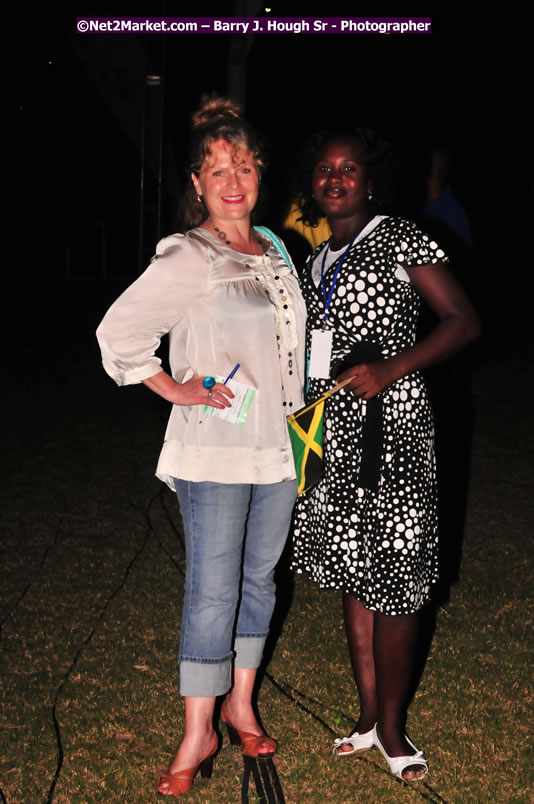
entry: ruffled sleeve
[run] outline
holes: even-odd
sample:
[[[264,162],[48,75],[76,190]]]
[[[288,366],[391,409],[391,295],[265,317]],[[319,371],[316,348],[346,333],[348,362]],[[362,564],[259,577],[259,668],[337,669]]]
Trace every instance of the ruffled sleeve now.
[[[183,235],[173,235],[164,239],[157,245],[156,254],[147,270],[121,295],[109,309],[97,330],[97,337],[101,350],[104,369],[119,386],[138,383],[161,371],[161,360],[155,356],[162,337],[180,322],[196,299],[207,291],[209,267],[203,248],[193,239]]]
[[[400,228],[398,242],[395,248],[395,256],[396,262],[404,268],[408,268],[428,264],[433,264],[439,261],[447,262],[448,258],[446,254],[432,238],[421,230],[416,224],[410,221],[400,219],[398,222]]]

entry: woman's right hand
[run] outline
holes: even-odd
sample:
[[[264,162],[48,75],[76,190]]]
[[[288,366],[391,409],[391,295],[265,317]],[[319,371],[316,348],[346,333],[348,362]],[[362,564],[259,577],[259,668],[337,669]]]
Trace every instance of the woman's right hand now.
[[[209,390],[202,385],[204,377],[193,377],[182,384],[176,384],[176,399],[171,401],[175,404],[186,406],[199,405],[206,405],[221,409],[231,406],[231,400],[235,397],[230,388],[222,383],[218,382]]]
[[[183,384],[177,383],[166,371],[162,371],[144,380],[143,384],[157,394],[173,404],[184,406],[206,405],[220,409],[231,406],[231,400],[235,396],[227,385],[217,382],[211,389],[211,398],[209,394],[209,390],[202,385],[204,377],[192,377]]]

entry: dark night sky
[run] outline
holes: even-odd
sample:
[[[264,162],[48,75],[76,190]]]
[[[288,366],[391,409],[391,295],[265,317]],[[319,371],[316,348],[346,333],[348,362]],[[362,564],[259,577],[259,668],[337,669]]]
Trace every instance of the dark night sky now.
[[[449,144],[457,156],[456,190],[471,214],[478,242],[479,270],[484,272],[484,282],[499,283],[504,264],[525,262],[527,211],[531,202],[532,180],[530,132],[526,125],[527,41],[514,36],[514,56],[504,55],[509,45],[494,19],[464,21],[456,14],[434,15],[432,36],[337,35],[266,35],[256,37],[249,55],[247,74],[247,116],[270,138],[273,152],[270,185],[271,208],[283,202],[292,154],[309,129],[368,124],[388,134],[407,159],[416,158],[424,143],[431,140]],[[136,196],[139,182],[139,155],[89,78],[72,47],[75,15],[97,16],[102,11],[81,9],[70,15],[59,12],[37,21],[20,46],[17,143],[25,172],[19,220],[21,237],[30,229],[40,238],[41,254],[49,254],[79,237]],[[166,43],[165,131],[176,162],[181,165],[188,118],[203,90],[225,91],[228,36],[168,36]],[[271,16],[311,16],[309,4],[284,3],[281,10],[272,5]],[[178,13],[163,2],[143,7],[143,14]],[[164,229],[173,229],[173,199],[167,196]],[[217,16],[233,15],[231,2],[216,5]],[[196,3],[192,13],[211,15],[212,4]],[[337,16],[347,4],[328,3],[328,16]],[[157,40],[152,38],[150,48],[158,50]],[[128,7],[128,16],[139,11]],[[108,8],[102,15],[115,16]]]

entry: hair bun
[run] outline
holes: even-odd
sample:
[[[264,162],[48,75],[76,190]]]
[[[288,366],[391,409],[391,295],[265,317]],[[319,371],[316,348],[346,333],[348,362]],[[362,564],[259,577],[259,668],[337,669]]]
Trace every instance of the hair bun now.
[[[239,119],[241,116],[241,110],[239,104],[230,99],[221,97],[214,94],[202,96],[198,110],[192,115],[192,126],[195,128],[209,124],[221,118]]]

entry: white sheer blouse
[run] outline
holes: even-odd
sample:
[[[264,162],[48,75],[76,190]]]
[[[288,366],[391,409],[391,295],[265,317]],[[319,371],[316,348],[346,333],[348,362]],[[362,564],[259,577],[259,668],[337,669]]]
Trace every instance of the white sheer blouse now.
[[[105,371],[120,385],[138,383],[161,371],[161,360],[154,355],[164,334],[169,333],[169,358],[174,381],[182,383],[194,375],[228,375],[236,364],[241,364],[235,379],[257,390],[244,425],[236,425],[211,416],[203,418],[204,406],[173,406],[156,472],[157,476],[173,488],[172,478],[227,483],[273,483],[296,477],[285,417],[303,406],[305,308],[294,269],[289,268],[272,245],[262,257],[238,253],[200,227],[183,234],[171,235],[160,242],[150,267],[111,305],[97,331]]]

